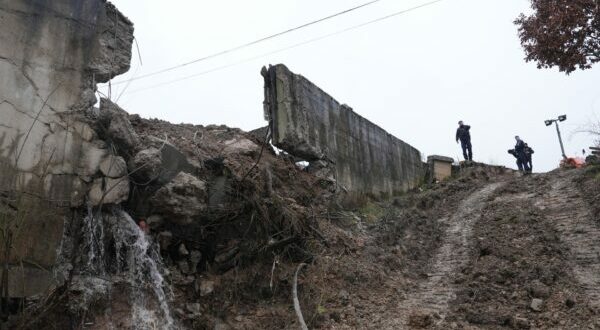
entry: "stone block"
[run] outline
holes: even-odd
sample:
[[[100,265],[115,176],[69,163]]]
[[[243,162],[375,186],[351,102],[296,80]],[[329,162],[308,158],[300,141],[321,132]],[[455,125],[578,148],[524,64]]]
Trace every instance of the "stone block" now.
[[[452,176],[452,165],[454,161],[452,158],[443,156],[434,155],[427,157],[430,176],[430,179],[434,181],[442,181]]]

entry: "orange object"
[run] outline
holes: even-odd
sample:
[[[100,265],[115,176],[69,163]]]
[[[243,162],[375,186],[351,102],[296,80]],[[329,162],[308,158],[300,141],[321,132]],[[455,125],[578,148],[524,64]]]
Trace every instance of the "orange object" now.
[[[574,158],[577,169],[578,168],[584,167],[586,163],[584,158],[580,157],[576,157]]]
[[[580,168],[585,166],[585,161],[583,158],[579,157],[570,157],[565,159],[561,160],[560,165],[561,168]]]

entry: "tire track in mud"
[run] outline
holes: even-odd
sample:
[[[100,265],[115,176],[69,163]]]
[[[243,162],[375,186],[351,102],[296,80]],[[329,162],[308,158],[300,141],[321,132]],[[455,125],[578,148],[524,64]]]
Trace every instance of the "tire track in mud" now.
[[[546,213],[546,218],[552,223],[559,234],[561,239],[572,254],[573,271],[575,276],[588,298],[591,306],[600,307],[600,225],[595,222],[588,204],[582,197],[578,189],[568,176],[563,175],[553,182],[543,198],[534,204]]]
[[[398,310],[398,319],[394,320],[387,328],[399,329],[408,328],[412,318],[423,316],[430,318],[435,317],[439,322],[443,320],[447,311],[449,302],[455,298],[456,287],[454,280],[458,271],[467,264],[470,258],[470,252],[473,227],[487,203],[488,198],[504,183],[500,182],[490,184],[472,194],[468,198],[461,202],[456,211],[449,219],[445,220],[449,226],[444,235],[442,244],[433,260],[428,279],[423,282],[413,291],[408,293],[407,299],[400,303]]]

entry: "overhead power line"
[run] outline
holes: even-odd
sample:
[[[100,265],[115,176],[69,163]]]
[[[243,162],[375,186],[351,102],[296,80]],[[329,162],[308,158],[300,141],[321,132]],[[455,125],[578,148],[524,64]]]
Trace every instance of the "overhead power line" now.
[[[252,46],[277,37],[302,29],[348,13],[384,0],[373,0],[368,2],[316,20],[276,33],[259,39],[254,41],[250,42],[212,54],[187,62],[163,69],[123,81],[113,83],[112,85],[117,85],[129,82],[130,81],[142,79],[160,74],[174,70],[193,64],[227,54],[247,47]]]
[[[282,52],[308,44],[348,32],[354,30],[379,22],[425,7],[444,1],[445,0],[435,0],[413,7],[395,12],[391,14],[356,25],[331,33],[318,37],[314,38],[282,48],[255,56],[251,57],[232,63],[210,69],[194,74],[161,83],[135,90],[127,94],[136,93],[160,87],[211,73],[225,69],[245,63],[270,55]]]

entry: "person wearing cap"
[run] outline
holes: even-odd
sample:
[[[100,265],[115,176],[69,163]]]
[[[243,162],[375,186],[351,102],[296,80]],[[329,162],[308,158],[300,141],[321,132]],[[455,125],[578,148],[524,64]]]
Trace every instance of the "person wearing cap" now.
[[[462,150],[463,151],[463,155],[466,161],[472,161],[473,159],[471,140],[470,131],[470,125],[464,125],[463,121],[459,121],[458,124],[459,126],[456,132],[456,142],[460,141]]]

